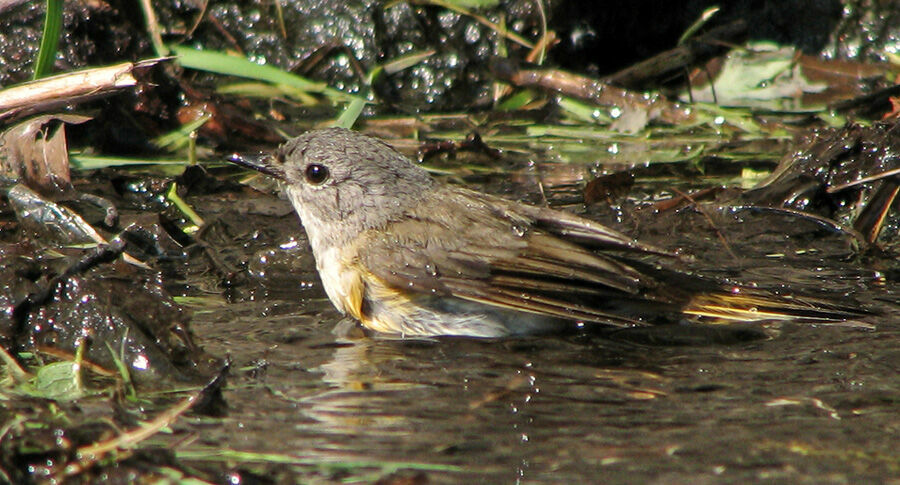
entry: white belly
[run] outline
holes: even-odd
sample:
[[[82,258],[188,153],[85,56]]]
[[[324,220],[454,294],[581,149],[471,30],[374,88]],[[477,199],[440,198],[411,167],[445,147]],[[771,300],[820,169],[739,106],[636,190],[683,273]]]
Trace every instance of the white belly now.
[[[345,306],[349,299],[354,283],[359,280],[351,272],[346,270],[344,265],[340,258],[338,251],[334,248],[330,248],[316,255],[316,265],[324,288],[328,297],[335,307],[343,314],[351,313],[349,308]]]

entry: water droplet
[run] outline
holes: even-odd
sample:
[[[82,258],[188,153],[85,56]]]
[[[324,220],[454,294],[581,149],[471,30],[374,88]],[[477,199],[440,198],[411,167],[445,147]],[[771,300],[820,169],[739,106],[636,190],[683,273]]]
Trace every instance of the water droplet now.
[[[149,369],[150,365],[149,359],[146,355],[142,354],[137,354],[132,362],[132,368],[139,370],[145,370]]]
[[[437,269],[433,263],[427,263],[424,267],[425,272],[429,275],[433,277],[437,277],[438,273]]]

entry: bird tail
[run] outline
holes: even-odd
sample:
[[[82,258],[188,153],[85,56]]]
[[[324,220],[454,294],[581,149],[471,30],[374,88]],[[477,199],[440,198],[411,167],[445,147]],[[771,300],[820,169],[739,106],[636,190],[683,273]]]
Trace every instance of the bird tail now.
[[[858,319],[872,314],[866,310],[813,297],[788,295],[780,295],[755,289],[736,288],[731,292],[712,292],[695,295],[681,311],[686,314],[701,317],[708,323],[728,323],[738,321],[764,321],[762,320],[817,322],[827,323],[832,322],[841,322]]]

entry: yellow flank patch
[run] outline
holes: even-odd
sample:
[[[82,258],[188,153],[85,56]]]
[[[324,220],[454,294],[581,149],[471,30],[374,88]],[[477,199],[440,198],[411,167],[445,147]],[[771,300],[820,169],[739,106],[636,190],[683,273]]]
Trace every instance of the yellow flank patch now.
[[[379,278],[371,273],[356,272],[362,277],[360,285],[368,295],[369,300],[377,302],[376,308],[370,309],[370,315],[354,315],[365,327],[378,332],[400,334],[404,333],[404,320],[411,318],[415,318],[416,308],[408,294],[388,286]],[[362,299],[358,306],[360,314],[364,313],[361,308]],[[372,309],[376,312],[371,313]]]
[[[343,288],[343,294],[345,299],[344,304],[346,311],[359,321],[368,326],[368,318],[362,310],[362,305],[366,290],[366,284],[360,272],[356,271],[345,271],[342,278],[344,283]]]

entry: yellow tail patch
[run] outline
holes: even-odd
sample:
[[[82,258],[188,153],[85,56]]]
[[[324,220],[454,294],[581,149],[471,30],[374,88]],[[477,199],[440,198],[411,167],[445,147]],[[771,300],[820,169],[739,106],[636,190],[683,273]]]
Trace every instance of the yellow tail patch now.
[[[722,320],[714,323],[727,323],[731,321],[790,320],[842,321],[858,315],[823,300],[805,297],[796,297],[767,294],[724,293],[708,293],[694,296],[683,311],[684,314]]]

